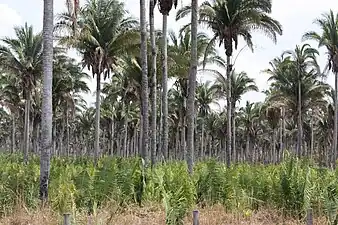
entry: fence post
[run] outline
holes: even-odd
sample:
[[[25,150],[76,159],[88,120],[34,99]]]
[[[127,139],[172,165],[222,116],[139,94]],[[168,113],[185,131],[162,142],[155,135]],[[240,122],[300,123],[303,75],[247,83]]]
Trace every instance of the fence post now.
[[[199,211],[198,210],[194,210],[193,213],[193,225],[199,225]]]
[[[313,225],[313,215],[312,210],[310,207],[307,211],[307,220],[306,224],[309,225]]]
[[[71,225],[70,220],[70,213],[65,213],[63,214],[64,218],[64,225]]]

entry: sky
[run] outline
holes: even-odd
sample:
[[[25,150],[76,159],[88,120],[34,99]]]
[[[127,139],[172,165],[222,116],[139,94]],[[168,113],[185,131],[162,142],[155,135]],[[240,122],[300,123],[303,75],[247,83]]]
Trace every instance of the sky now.
[[[279,21],[283,27],[283,35],[278,38],[277,44],[275,44],[269,39],[258,33],[254,33],[253,40],[255,47],[254,53],[246,47],[242,40],[239,44],[238,49],[234,54],[237,59],[234,66],[237,72],[245,71],[250,77],[254,78],[261,92],[268,88],[267,75],[260,71],[269,68],[269,62],[275,57],[280,56],[283,51],[288,50],[292,50],[298,45],[302,44],[301,39],[302,35],[308,31],[319,31],[317,26],[313,22],[314,19],[320,17],[322,13],[328,12],[330,9],[334,9],[337,4],[336,0],[321,0],[320,2],[313,0],[272,0],[273,4],[272,12],[271,16]],[[0,38],[4,36],[13,36],[13,26],[22,25],[26,22],[34,26],[34,30],[38,31],[42,29],[43,0],[0,0]],[[189,20],[175,21],[176,10],[171,10],[168,21],[168,29],[178,32],[179,28]],[[126,7],[131,15],[138,18],[140,12],[138,0],[125,0]],[[254,102],[264,100],[264,94],[260,93],[250,92],[242,97],[241,105],[244,105],[247,100]],[[54,0],[54,13],[56,14],[65,10],[65,0]],[[155,27],[160,29],[162,26],[162,16],[155,8]],[[324,49],[319,49],[321,54],[319,58],[320,65],[324,68],[327,57]],[[211,80],[214,78],[209,74],[199,74],[198,80]],[[189,4],[190,0],[179,0],[178,8],[185,5]],[[330,72],[327,82],[332,85],[334,84],[334,77]],[[92,104],[96,99],[90,95],[86,95],[85,99]],[[95,91],[95,79],[89,82],[90,89]],[[224,51],[221,46],[219,49],[219,54],[225,57]],[[317,47],[317,43],[309,42],[313,47]],[[85,2],[85,0],[79,1]]]

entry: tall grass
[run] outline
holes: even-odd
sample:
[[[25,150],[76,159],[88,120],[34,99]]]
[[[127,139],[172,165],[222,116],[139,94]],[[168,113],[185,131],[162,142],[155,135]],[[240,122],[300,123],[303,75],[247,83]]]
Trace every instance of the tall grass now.
[[[326,215],[333,225],[337,219],[338,199],[338,171],[334,171],[316,167],[312,162],[305,160],[300,161],[290,157],[280,165],[257,165],[239,164],[228,168],[223,164],[212,160],[199,163],[195,166],[195,172],[192,178],[188,175],[185,163],[181,162],[174,162],[163,165],[159,164],[152,169],[143,170],[142,160],[135,158],[113,158],[107,157],[101,159],[96,168],[90,159],[84,158],[53,158],[51,166],[50,201],[51,206],[55,211],[75,213],[81,211],[85,211],[95,215],[99,208],[108,204],[114,204],[122,208],[130,204],[137,204],[141,206],[148,203],[161,203],[165,207],[167,224],[180,225],[186,215],[196,204],[205,205],[223,204],[227,210],[256,210],[269,207],[280,209],[285,214],[300,218],[304,217],[307,209],[312,208],[316,215]],[[20,204],[32,209],[38,208],[39,159],[33,157],[28,165],[24,165],[22,157],[18,155],[0,155],[0,212],[1,216],[11,213],[16,205]]]

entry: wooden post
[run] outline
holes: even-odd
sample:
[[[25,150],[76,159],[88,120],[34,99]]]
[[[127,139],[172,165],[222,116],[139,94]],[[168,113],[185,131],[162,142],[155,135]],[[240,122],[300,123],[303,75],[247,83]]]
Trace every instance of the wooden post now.
[[[193,213],[193,225],[199,225],[199,211],[198,210],[194,210]]]
[[[307,210],[307,220],[306,224],[309,225],[313,225],[313,216],[312,209],[311,208]]]
[[[64,215],[63,213],[64,219],[64,225],[71,225],[70,218],[70,213],[65,213]]]

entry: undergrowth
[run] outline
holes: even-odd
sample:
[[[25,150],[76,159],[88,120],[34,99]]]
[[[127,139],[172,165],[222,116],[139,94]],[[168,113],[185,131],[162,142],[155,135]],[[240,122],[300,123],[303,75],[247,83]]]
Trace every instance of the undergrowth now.
[[[338,172],[318,167],[308,160],[300,160],[290,157],[279,165],[254,165],[244,164],[234,165],[228,168],[223,164],[213,160],[197,163],[193,177],[188,175],[185,162],[173,162],[163,165],[159,164],[152,168],[144,168],[141,160],[137,158],[117,158],[105,157],[100,160],[96,167],[89,158],[53,158],[51,164],[51,176],[49,200],[52,208],[60,213],[69,212],[74,214],[79,211],[85,211],[95,215],[99,207],[113,203],[122,208],[130,204],[137,204],[141,206],[149,202],[162,203],[165,209],[167,224],[181,225],[186,214],[197,204],[203,206],[207,205],[222,204],[228,210],[257,210],[261,208],[272,207],[282,210],[285,214],[304,219],[307,209],[312,208],[314,213],[319,216],[325,215],[332,224],[337,224],[338,196]],[[0,216],[4,216],[13,212],[15,206],[21,204],[34,210],[38,207],[39,161],[38,157],[32,157],[28,165],[23,164],[22,156],[16,155],[0,155]]]

